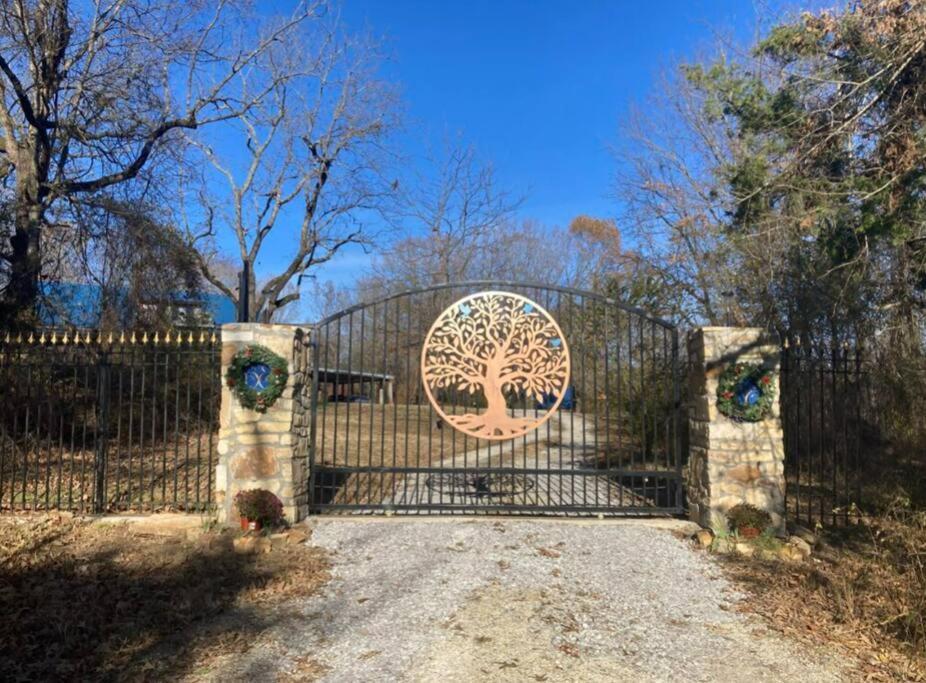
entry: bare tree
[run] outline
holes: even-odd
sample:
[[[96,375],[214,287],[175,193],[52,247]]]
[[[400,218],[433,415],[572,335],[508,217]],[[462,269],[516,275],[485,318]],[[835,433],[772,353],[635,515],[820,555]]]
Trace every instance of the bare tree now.
[[[556,228],[550,228],[532,220],[526,220],[519,223],[512,219],[490,228],[477,239],[465,243],[456,251],[445,253],[445,243],[431,234],[402,238],[373,260],[372,272],[359,280],[356,286],[358,297],[367,300],[389,293],[446,282],[459,282],[469,280],[503,280],[571,284],[576,267],[571,249],[574,241],[568,233]],[[445,257],[450,266],[450,277],[446,280],[437,277],[440,261]]]
[[[708,116],[697,91],[680,73],[664,79],[643,112],[635,112],[625,126],[625,143],[617,152],[620,167],[615,194],[624,207],[620,222],[631,238],[637,255],[662,280],[666,298],[672,300],[673,315],[691,322],[721,323],[726,315],[739,313],[724,309],[733,299],[724,293],[732,290],[735,264],[725,233],[730,202],[728,195],[718,190],[718,173],[730,157],[729,140]]]
[[[408,183],[400,198],[399,208],[393,220],[402,233],[409,236],[396,242],[374,265],[375,279],[394,287],[411,287],[456,281],[473,277],[485,272],[486,248],[514,226],[514,215],[523,200],[499,186],[493,164],[481,161],[471,146],[451,146],[438,158],[429,160],[426,165],[434,173],[422,173]]]
[[[232,113],[234,121],[218,140],[191,133],[186,136],[209,166],[196,198],[204,220],[186,217],[191,240],[201,247],[203,273],[214,286],[237,302],[239,294],[211,270],[207,245],[223,234],[233,237],[241,263],[250,266],[251,311],[258,319],[269,321],[281,309],[301,298],[303,280],[349,245],[368,245],[375,236],[369,225],[380,215],[396,187],[384,175],[388,163],[387,138],[395,123],[394,96],[389,86],[377,78],[377,48],[368,41],[345,35],[335,19],[321,18],[303,25],[290,42],[264,54],[247,79],[242,79],[239,100],[251,101],[259,94],[260,103]],[[284,256],[264,268],[261,258],[271,251]]]
[[[318,10],[316,6],[299,5],[292,15],[257,31],[236,0],[96,0],[78,3],[71,0],[9,0],[0,4],[0,169],[14,183],[15,229],[4,257],[9,263],[9,277],[3,298],[9,316],[29,316],[37,296],[41,269],[41,241],[43,230],[60,219],[54,212],[67,202],[136,179],[168,142],[176,144],[178,129],[191,130],[247,112],[265,93],[254,90],[246,101],[230,90],[268,48],[287,38],[295,27]]]
[[[351,288],[350,299],[371,300],[386,294],[435,284],[477,279],[520,279],[523,274],[548,267],[558,273],[562,269],[560,256],[553,257],[549,236],[541,225],[528,221],[517,223],[515,213],[522,200],[498,186],[493,165],[481,161],[471,147],[448,147],[441,158],[426,159],[425,166],[404,183],[390,219],[400,237],[381,250],[372,261],[370,269]]]

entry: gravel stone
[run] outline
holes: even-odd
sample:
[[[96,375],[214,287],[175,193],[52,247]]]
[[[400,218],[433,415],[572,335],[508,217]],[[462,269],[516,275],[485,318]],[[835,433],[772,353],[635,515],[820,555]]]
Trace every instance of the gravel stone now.
[[[311,543],[332,552],[333,580],[317,595],[287,607],[254,648],[208,676],[216,681],[298,676],[298,666],[308,655],[327,667],[322,680],[333,682],[378,681],[750,681],[849,681],[845,662],[823,651],[812,650],[767,629],[760,620],[734,611],[736,602],[743,599],[723,577],[710,557],[666,530],[639,522],[441,518],[432,520],[323,518],[315,521]]]

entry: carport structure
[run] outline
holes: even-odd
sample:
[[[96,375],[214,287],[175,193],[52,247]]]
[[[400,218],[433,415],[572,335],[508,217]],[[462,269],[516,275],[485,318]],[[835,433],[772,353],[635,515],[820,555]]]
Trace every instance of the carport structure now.
[[[390,374],[370,372],[364,372],[357,370],[333,368],[318,368],[318,385],[319,397],[323,402],[331,397],[336,397],[344,399],[357,395],[366,397],[380,405],[392,404],[394,400],[394,376]]]

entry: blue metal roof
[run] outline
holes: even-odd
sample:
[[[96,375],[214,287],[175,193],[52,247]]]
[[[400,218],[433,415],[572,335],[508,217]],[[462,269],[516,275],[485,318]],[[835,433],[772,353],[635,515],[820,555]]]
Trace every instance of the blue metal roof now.
[[[42,296],[39,305],[39,317],[43,325],[52,327],[61,326],[71,326],[85,328],[97,327],[100,323],[101,313],[101,288],[96,285],[80,283],[56,282],[42,283],[41,290]],[[183,291],[169,295],[169,300],[174,304],[198,305],[211,316],[213,323],[217,325],[234,322],[236,318],[236,309],[233,301],[223,294],[211,293],[194,296]],[[115,291],[115,297],[124,301],[128,296],[127,289],[120,289]]]

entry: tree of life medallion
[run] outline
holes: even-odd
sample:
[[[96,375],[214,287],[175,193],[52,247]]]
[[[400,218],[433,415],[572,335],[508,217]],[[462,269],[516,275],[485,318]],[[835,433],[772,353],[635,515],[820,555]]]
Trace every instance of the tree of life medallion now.
[[[498,440],[515,438],[537,428],[556,412],[569,385],[570,367],[568,346],[560,328],[551,315],[538,304],[523,296],[509,292],[487,291],[468,296],[457,301],[442,312],[433,323],[424,341],[421,359],[421,376],[428,399],[444,421],[465,434],[482,439]],[[470,408],[463,414],[452,414],[443,407],[441,398],[450,394],[469,395],[475,404],[480,393],[486,408]],[[518,395],[548,406],[551,395],[556,400],[550,408],[516,411],[508,408],[508,398]]]

